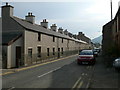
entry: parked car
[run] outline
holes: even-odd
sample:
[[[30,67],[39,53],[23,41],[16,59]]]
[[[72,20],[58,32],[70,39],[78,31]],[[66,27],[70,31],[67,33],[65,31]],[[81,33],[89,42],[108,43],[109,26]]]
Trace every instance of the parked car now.
[[[83,51],[79,52],[79,55],[77,59],[77,63],[80,64],[93,64],[94,65],[96,61],[95,57],[94,56],[93,50],[81,50]]]
[[[116,59],[113,61],[113,66],[116,70],[120,69],[120,57]]]
[[[99,54],[97,49],[95,49],[94,48],[93,53],[96,58],[98,55]]]
[[[100,53],[100,48],[96,48],[95,50],[99,53]]]

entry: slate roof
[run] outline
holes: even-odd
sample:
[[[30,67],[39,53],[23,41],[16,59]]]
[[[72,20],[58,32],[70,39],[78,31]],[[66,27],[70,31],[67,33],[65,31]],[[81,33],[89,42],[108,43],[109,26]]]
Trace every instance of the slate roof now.
[[[2,45],[9,45],[14,42],[20,37],[22,36],[22,33],[20,32],[5,32],[3,33],[2,31]]]
[[[12,17],[10,17],[14,20],[24,28],[27,30],[34,31],[35,32],[39,32],[49,35],[59,37],[68,39],[72,40],[83,43],[87,43],[86,42],[72,38],[71,38],[68,36],[63,34],[57,33],[59,32],[52,31],[48,29],[44,28],[40,25],[34,24],[31,23],[26,21],[26,20],[18,18],[14,16]]]

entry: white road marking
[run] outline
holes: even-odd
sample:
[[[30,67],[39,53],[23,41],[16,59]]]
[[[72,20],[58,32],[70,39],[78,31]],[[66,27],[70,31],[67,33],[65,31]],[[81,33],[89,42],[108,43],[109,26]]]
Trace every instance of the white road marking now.
[[[77,81],[72,88],[76,88],[76,87],[82,78],[80,77]]]
[[[7,90],[11,90],[15,88],[16,87],[11,87]]]
[[[89,88],[91,79],[89,79],[87,84],[86,87],[87,88]]]
[[[77,88],[81,88],[81,87],[83,83],[83,81],[81,81]]]
[[[85,75],[83,72],[82,75]]]
[[[57,70],[61,68],[62,67],[59,67],[55,69],[43,74],[37,77],[39,77],[39,78],[44,76]]]
[[[88,69],[89,69],[89,66],[85,67]]]

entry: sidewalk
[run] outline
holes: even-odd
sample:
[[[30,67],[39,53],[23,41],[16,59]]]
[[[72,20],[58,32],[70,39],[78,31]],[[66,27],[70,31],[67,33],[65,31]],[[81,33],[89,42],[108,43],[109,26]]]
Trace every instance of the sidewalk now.
[[[109,68],[104,65],[106,64],[103,64],[103,60],[104,60],[102,56],[98,56],[97,58],[97,62],[96,62],[93,74],[92,79],[90,84],[90,88],[116,88],[120,87],[118,84],[120,83],[118,82],[119,80],[120,73],[116,71],[115,70],[112,66],[111,69],[109,66]]]
[[[8,74],[13,73],[20,71],[25,70],[36,67],[46,64],[55,62],[60,60],[64,60],[64,59],[72,57],[78,55],[76,54],[74,55],[68,56],[55,59],[51,60],[44,60],[44,62],[37,63],[27,66],[22,66],[18,68],[8,69],[0,69],[0,76]]]

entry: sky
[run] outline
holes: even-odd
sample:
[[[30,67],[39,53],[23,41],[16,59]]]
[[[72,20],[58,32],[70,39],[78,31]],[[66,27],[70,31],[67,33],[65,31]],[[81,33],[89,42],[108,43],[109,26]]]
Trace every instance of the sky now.
[[[42,0],[39,1],[35,0],[21,0],[17,2],[17,0],[16,1],[12,0],[13,1],[8,3],[14,7],[14,16],[25,19],[25,15],[26,16],[28,12],[32,12],[35,17],[35,21],[37,24],[41,24],[40,23],[43,19],[47,19],[47,20],[49,23],[49,29],[51,25],[55,23],[56,25],[57,23],[58,28],[61,27],[65,30],[66,29],[70,32],[74,34],[78,34],[78,32],[82,32],[87,36],[92,39],[97,37],[101,35],[102,35],[102,26],[104,25],[111,20],[110,1],[111,0],[78,0],[80,1],[74,0],[75,1],[71,0],[65,2],[65,0],[64,1],[60,0],[56,1],[50,0],[52,1],[46,0],[42,1]],[[116,14],[118,9],[118,4],[119,0],[112,0],[113,4],[113,19]],[[1,6],[4,5],[6,0],[5,0],[1,2]],[[1,9],[0,12],[1,14]]]

